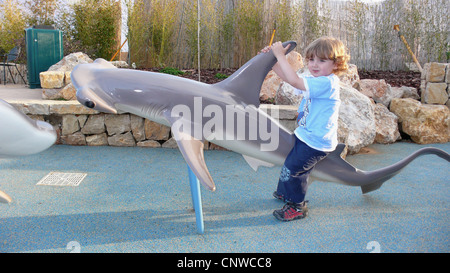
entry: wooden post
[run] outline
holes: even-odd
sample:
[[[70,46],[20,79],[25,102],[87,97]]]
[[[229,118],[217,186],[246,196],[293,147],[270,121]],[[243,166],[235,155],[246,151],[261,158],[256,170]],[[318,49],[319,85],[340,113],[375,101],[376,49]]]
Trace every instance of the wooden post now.
[[[401,33],[399,27],[399,25],[394,25],[394,30],[398,31],[398,34],[401,40],[402,40],[411,56],[412,56],[413,60],[419,69],[420,73],[421,72],[422,74],[423,70],[419,62],[409,46],[405,38]]]

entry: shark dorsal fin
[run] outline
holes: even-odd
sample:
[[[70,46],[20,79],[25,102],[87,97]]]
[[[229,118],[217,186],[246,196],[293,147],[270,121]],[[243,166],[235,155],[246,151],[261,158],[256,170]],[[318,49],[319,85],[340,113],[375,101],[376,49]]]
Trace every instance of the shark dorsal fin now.
[[[223,81],[214,85],[217,87],[229,91],[240,98],[246,105],[254,105],[259,108],[260,103],[259,98],[261,87],[267,74],[268,74],[277,61],[272,51],[259,54],[251,59],[238,70],[229,77]],[[290,47],[287,53],[293,50],[296,46],[296,42],[293,41],[289,41],[282,44],[285,48],[290,43]]]

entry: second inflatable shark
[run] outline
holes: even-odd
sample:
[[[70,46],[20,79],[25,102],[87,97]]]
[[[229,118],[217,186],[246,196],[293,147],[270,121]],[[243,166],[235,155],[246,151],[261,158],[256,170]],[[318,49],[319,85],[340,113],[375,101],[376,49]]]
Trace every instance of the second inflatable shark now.
[[[33,120],[21,112],[5,101],[0,99],[0,159],[7,158],[30,155],[44,151],[55,143],[57,136],[55,129],[49,123],[37,120]],[[12,201],[11,197],[0,190],[0,203],[8,203]]]
[[[125,69],[119,69],[103,59],[97,59],[94,63],[77,65],[72,72],[71,79],[77,90],[77,100],[87,107],[103,112],[115,114],[128,112],[171,127],[173,135],[184,158],[202,184],[214,192],[215,185],[205,163],[203,153],[204,139],[241,154],[255,171],[260,166],[281,166],[294,144],[295,135],[285,128],[259,108],[259,95],[262,84],[266,76],[276,62],[273,52],[267,52],[254,57],[228,78],[219,83],[211,85],[188,79],[166,74]],[[386,181],[402,170],[407,164],[420,155],[435,154],[450,162],[450,154],[435,148],[424,148],[414,153],[396,164],[374,171],[361,171],[349,164],[340,155],[346,145],[340,144],[335,151],[315,166],[311,174],[313,180],[333,182],[351,186],[360,186],[363,194],[378,189]],[[290,51],[297,45],[291,41],[283,44],[284,48],[291,43]]]

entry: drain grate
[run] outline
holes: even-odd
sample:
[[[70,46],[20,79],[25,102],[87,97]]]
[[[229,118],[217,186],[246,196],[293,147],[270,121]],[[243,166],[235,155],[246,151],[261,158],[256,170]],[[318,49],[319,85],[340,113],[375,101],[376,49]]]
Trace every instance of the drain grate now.
[[[61,186],[78,186],[83,180],[87,175],[87,173],[70,173],[54,172],[50,172],[50,173],[40,180],[36,185],[40,185]]]

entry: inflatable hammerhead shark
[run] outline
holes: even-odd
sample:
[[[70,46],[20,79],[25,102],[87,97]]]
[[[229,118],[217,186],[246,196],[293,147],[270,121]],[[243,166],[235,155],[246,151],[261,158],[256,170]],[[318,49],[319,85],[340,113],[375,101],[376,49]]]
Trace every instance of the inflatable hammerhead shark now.
[[[0,158],[8,158],[29,155],[38,153],[48,148],[54,144],[56,140],[56,132],[52,126],[45,122],[31,119],[0,98]],[[11,198],[4,192],[0,191],[0,203],[7,203],[11,202]]]
[[[76,88],[78,101],[85,106],[103,112],[115,114],[128,112],[171,127],[173,135],[184,158],[202,184],[212,191],[216,190],[215,185],[205,163],[203,155],[203,141],[206,140],[243,155],[251,167],[256,170],[261,165],[266,166],[283,165],[284,161],[294,144],[296,136],[259,108],[259,95],[262,84],[267,74],[276,63],[276,59],[271,51],[254,57],[228,78],[221,82],[211,85],[180,77],[159,73],[123,69],[119,69],[102,59],[97,59],[94,63],[77,65],[71,73],[72,82]],[[339,156],[346,145],[340,144],[335,151],[315,166],[310,177],[316,180],[334,182],[351,186],[360,186],[363,194],[380,188],[383,183],[398,173],[416,157],[428,154],[434,154],[450,161],[450,154],[435,148],[422,148],[396,164],[374,171],[360,171]],[[297,44],[291,41],[283,44],[285,48],[289,43],[291,51]]]

